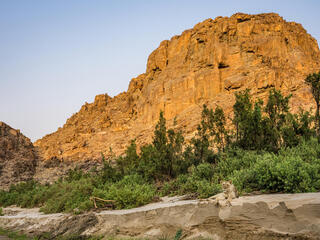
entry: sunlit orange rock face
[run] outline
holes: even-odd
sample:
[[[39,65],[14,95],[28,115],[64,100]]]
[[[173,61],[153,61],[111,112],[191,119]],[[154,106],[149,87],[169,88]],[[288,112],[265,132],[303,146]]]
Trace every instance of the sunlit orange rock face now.
[[[272,13],[268,14],[250,15],[238,13],[230,17],[218,17],[214,19],[208,19],[198,24],[193,28],[160,43],[159,47],[149,55],[146,72],[132,79],[127,92],[122,93],[113,98],[106,95],[98,95],[93,103],[83,105],[80,111],[69,118],[63,127],[39,140],[35,144],[39,149],[44,160],[55,158],[65,161],[76,161],[90,159],[95,160],[99,159],[102,153],[108,153],[110,148],[117,154],[121,154],[131,139],[136,138],[138,145],[150,142],[154,126],[158,118],[160,110],[163,110],[170,126],[176,118],[177,123],[176,127],[182,129],[187,138],[192,136],[200,117],[201,108],[204,103],[212,107],[219,105],[230,115],[234,101],[234,93],[249,88],[254,97],[266,98],[270,89],[274,87],[281,90],[284,94],[293,94],[291,102],[294,111],[300,107],[309,108],[313,103],[309,88],[304,84],[304,80],[307,75],[320,69],[320,54],[317,42],[301,25],[293,22],[287,22],[280,16]]]

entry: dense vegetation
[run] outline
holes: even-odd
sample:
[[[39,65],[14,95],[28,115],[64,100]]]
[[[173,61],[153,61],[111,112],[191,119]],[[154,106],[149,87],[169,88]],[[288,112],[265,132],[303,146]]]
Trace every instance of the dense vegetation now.
[[[4,236],[8,237],[9,239],[16,240],[48,240],[52,239],[61,240],[100,240],[104,237],[96,236],[87,236],[79,235],[61,236],[57,236],[53,237],[50,233],[45,233],[38,236],[33,236],[35,237],[28,236],[19,232],[17,232],[5,229],[0,228],[0,238]],[[113,240],[116,238],[109,237],[111,238],[106,238],[109,240]]]
[[[54,239],[59,240],[99,240],[103,239],[110,240],[125,240],[134,239],[132,238],[121,238],[113,236],[90,236],[74,234],[75,235],[69,235],[51,236],[53,235],[49,233],[45,233],[35,236],[31,237],[21,233],[5,229],[0,228],[0,238],[4,236],[5,236],[13,240],[50,240]],[[182,237],[182,229],[178,230],[174,236],[163,236],[159,238],[156,239],[161,240],[180,240]],[[136,240],[147,240],[147,238],[133,238]],[[200,240],[207,240],[204,238],[197,238]]]
[[[320,118],[311,116],[309,112],[302,110],[297,114],[291,113],[289,106],[290,96],[284,96],[278,91],[274,89],[270,91],[268,100],[265,105],[260,99],[252,100],[249,90],[235,94],[236,100],[233,108],[234,112],[231,124],[227,124],[227,120],[222,109],[218,107],[213,110],[204,105],[200,122],[194,137],[187,143],[184,138],[182,132],[167,128],[165,119],[162,112],[155,128],[152,143],[144,146],[138,151],[134,139],[123,156],[113,158],[105,161],[103,155],[104,167],[99,171],[93,170],[87,174],[76,169],[69,172],[68,176],[50,185],[42,185],[33,181],[11,186],[10,191],[0,191],[0,206],[6,206],[16,204],[23,207],[29,207],[40,206],[42,211],[47,213],[62,212],[71,212],[78,213],[93,208],[92,196],[115,201],[118,209],[136,207],[156,200],[159,196],[191,193],[197,197],[204,198],[222,191],[219,182],[223,180],[232,180],[236,187],[241,192],[259,191],[264,192],[311,192],[320,190],[320,161],[319,126],[314,120]],[[104,206],[100,201],[99,206]]]

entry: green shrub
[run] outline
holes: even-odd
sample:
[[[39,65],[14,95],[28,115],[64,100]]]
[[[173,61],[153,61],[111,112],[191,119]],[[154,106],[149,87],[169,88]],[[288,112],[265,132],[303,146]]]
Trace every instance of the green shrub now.
[[[234,183],[240,191],[262,190],[270,192],[285,192],[289,193],[300,192],[313,192],[320,189],[320,166],[319,161],[312,162],[310,163],[302,160],[302,158],[298,156],[288,155],[277,155],[267,153],[257,157],[257,160],[255,164],[248,168],[244,168],[237,171],[233,172],[232,177]]]
[[[116,200],[116,206],[118,209],[125,208],[131,208],[140,206],[151,202],[154,197],[156,193],[156,188],[151,184],[146,183],[143,178],[139,175],[135,174],[136,175],[130,175],[126,176],[121,180],[111,185],[104,194],[104,199]]]
[[[205,163],[191,168],[191,173],[188,174],[180,175],[174,180],[170,182],[165,183],[162,189],[162,195],[182,195],[190,193],[195,193],[201,198],[205,198],[216,194],[221,191],[221,187],[218,183],[216,178],[214,176],[214,170],[212,165],[208,163]]]
[[[204,164],[200,164],[192,169],[192,175],[194,179],[204,179],[210,181],[214,176],[214,169],[212,164],[206,163],[202,163]]]
[[[237,171],[243,169],[249,168],[253,165],[254,165],[259,155],[256,151],[251,151],[245,150],[238,148],[230,148],[224,153],[220,154],[217,165],[215,169],[216,174],[218,174],[220,179],[222,180],[233,174],[234,171]]]
[[[40,204],[40,200],[39,199],[41,195],[46,188],[46,186],[42,185],[39,184],[34,181],[31,181],[27,182],[23,182],[15,185],[11,185],[9,191],[1,191],[0,194],[0,204],[3,206],[7,206],[11,205],[16,204],[22,207],[34,207],[39,205]]]
[[[182,236],[182,229],[179,229],[176,233],[174,239],[175,240],[180,240]]]
[[[87,210],[93,207],[92,202],[89,206],[89,199],[92,195],[94,187],[90,178],[81,178],[81,179],[70,182],[65,181],[60,183],[53,184],[49,190],[48,189],[47,195],[51,197],[46,201],[41,209],[43,211],[46,213],[65,212],[70,212],[74,209],[78,208],[81,211]]]
[[[16,240],[26,240],[37,239],[35,238],[31,238],[23,234],[20,234],[20,233],[8,230],[7,230],[0,228],[0,235],[2,236],[6,236],[11,239]]]

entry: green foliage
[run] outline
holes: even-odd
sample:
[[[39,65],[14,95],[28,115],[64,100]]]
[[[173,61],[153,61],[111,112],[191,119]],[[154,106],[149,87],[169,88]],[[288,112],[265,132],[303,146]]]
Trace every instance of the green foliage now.
[[[250,151],[244,150],[240,148],[234,147],[236,148],[230,148],[223,154],[219,156],[217,164],[215,168],[215,172],[221,180],[228,178],[228,176],[232,176],[233,173],[242,169],[246,169],[251,167],[251,166],[255,164],[258,155],[260,154],[256,152],[258,151]]]
[[[30,237],[24,234],[22,234],[18,232],[7,230],[0,228],[0,235],[2,236],[6,236],[11,239],[14,240],[28,240],[53,239],[53,237],[48,233],[42,234],[38,236]],[[71,235],[67,236],[55,236],[54,239],[59,240],[99,240],[103,238],[100,236],[88,236],[80,235],[82,236],[76,235]]]
[[[317,73],[310,74],[306,77],[305,82],[306,83],[311,87],[311,91],[313,96],[316,103],[316,114],[315,112],[316,127],[318,139],[319,142],[320,140],[320,115],[319,111],[320,107],[320,71]]]
[[[134,139],[127,148],[124,155],[116,158],[110,149],[112,160],[106,161],[102,153],[103,166],[101,170],[85,173],[77,168],[68,172],[67,176],[50,185],[42,185],[34,181],[12,185],[8,191],[0,190],[0,206],[7,206],[15,204],[22,207],[40,207],[45,213],[66,212],[80,213],[93,208],[92,196],[115,201],[118,209],[137,207],[148,203],[160,195],[173,195],[194,194],[200,198],[204,198],[218,193],[222,190],[219,183],[223,180],[232,180],[240,192],[248,192],[256,190],[270,192],[311,192],[320,190],[320,143],[314,138],[313,119],[309,112],[301,110],[298,114],[290,113],[289,104],[290,96],[284,97],[278,90],[271,90],[268,101],[264,107],[262,100],[252,101],[249,90],[236,94],[236,101],[234,105],[234,116],[232,120],[234,125],[235,135],[230,135],[231,130],[226,128],[226,120],[223,110],[218,106],[213,110],[204,105],[201,117],[195,136],[187,146],[181,131],[167,128],[163,112],[160,113],[159,120],[155,128],[152,143],[142,146],[138,152]],[[103,207],[104,203],[98,201],[98,207]]]
[[[136,172],[139,162],[139,156],[137,153],[137,147],[135,141],[136,140],[132,140],[130,145],[127,148],[125,154],[125,156],[120,156],[117,160],[117,167],[120,172],[121,175],[128,175],[133,173]]]
[[[174,236],[174,240],[180,240],[182,236],[182,229],[179,229],[176,233],[175,238]]]
[[[106,161],[104,155],[102,154],[101,153],[102,157],[103,167],[101,172],[98,173],[98,177],[97,179],[100,184],[105,184],[105,183],[110,181],[113,182],[118,180],[121,179],[121,174],[119,171],[115,171],[115,170],[111,165],[110,161]],[[112,149],[110,149],[111,155],[112,153]]]
[[[124,157],[120,157],[117,161],[117,165],[121,173],[124,175],[135,173],[142,175],[147,181],[163,181],[175,177],[181,173],[186,172],[190,164],[184,159],[183,150],[184,139],[180,131],[177,132],[172,129],[167,130],[166,125],[166,121],[163,115],[163,112],[160,112],[159,120],[155,128],[153,140],[152,144],[149,144],[141,147],[141,152],[138,156],[135,143],[134,141],[127,149]]]
[[[253,102],[250,95],[250,91],[248,90],[236,94],[236,101],[234,105],[234,116],[233,121],[236,131],[235,142],[232,144],[243,149],[250,150],[266,150],[270,152],[276,152],[283,147],[292,147],[297,145],[304,139],[311,139],[309,138],[315,134],[311,127],[313,119],[308,111],[300,110],[300,114],[294,114],[290,113],[289,102],[291,95],[284,97],[280,91],[274,89],[270,90],[268,100],[265,107],[263,107],[263,102],[259,99]]]
[[[219,106],[217,106],[213,115],[214,119],[215,128],[214,137],[214,141],[219,151],[224,151],[226,146],[229,142],[229,134],[226,128],[226,120],[223,109]]]
[[[41,201],[46,200],[46,195],[45,197],[44,192],[47,188],[47,186],[43,186],[33,181],[32,181],[24,183],[20,183],[16,185],[11,185],[9,191],[5,191],[1,190],[0,193],[0,201],[1,205],[5,207],[11,205],[16,204],[22,207],[34,207],[39,205]]]
[[[160,112],[160,117],[158,123],[155,128],[153,140],[153,149],[154,147],[153,156],[157,174],[156,175],[156,179],[160,179],[164,177],[170,178],[175,176],[185,169],[181,169],[181,163],[183,162],[182,155],[182,147],[184,143],[184,139],[181,132],[175,132],[172,128],[167,131],[166,126],[166,121],[163,115],[163,112]]]
[[[200,123],[197,127],[197,129],[196,136],[191,140],[193,151],[193,163],[196,165],[206,162],[213,156],[213,152],[210,148],[211,136],[215,135],[214,134],[213,123],[213,111],[208,109],[206,105],[203,105],[202,116],[201,114],[202,118]]]
[[[191,173],[187,174],[180,175],[174,180],[170,182],[165,183],[162,190],[162,195],[182,195],[190,193],[195,193],[198,197],[203,198],[211,196],[221,191],[221,186],[218,184],[217,179],[214,178],[214,170],[212,165],[208,163],[205,163],[191,168]]]
[[[100,181],[93,175],[82,175],[83,177],[79,179],[75,179],[71,181],[68,176],[67,180],[59,181],[49,186],[40,185],[33,182],[23,183],[13,186],[8,192],[2,191],[0,195],[0,202],[2,206],[8,206],[14,204],[23,207],[41,207],[41,211],[46,213],[67,212],[75,212],[79,213],[93,208],[93,204],[89,197],[94,196],[101,197],[105,199],[116,200],[116,208],[127,208],[141,206],[151,201],[155,194],[155,189],[153,185],[145,182],[140,175],[125,176],[122,180],[114,182],[110,181],[104,184],[96,183]]]
[[[23,234],[21,234],[17,232],[7,230],[0,228],[0,235],[5,236],[6,236],[11,239],[16,240],[29,240],[34,239],[34,240],[38,238],[31,238]]]
[[[269,98],[265,110],[267,117],[265,120],[265,124],[267,125],[265,135],[269,136],[266,142],[265,140],[266,148],[271,151],[276,151],[283,146],[284,138],[286,136],[294,135],[294,131],[292,128],[291,124],[293,116],[289,112],[289,102],[291,95],[286,97],[282,96],[281,92],[277,90],[271,89],[269,94]],[[283,134],[283,130],[285,130],[286,135]]]
[[[234,123],[236,130],[236,140],[237,144],[243,148],[249,148],[251,147],[253,143],[247,138],[253,136],[250,134],[250,130],[252,125],[252,110],[253,106],[250,94],[250,90],[248,88],[245,92],[235,93],[236,101],[233,107],[234,113],[233,123]]]
[[[261,190],[271,192],[286,192],[290,193],[299,192],[313,192],[320,189],[320,162],[318,159],[314,161],[306,161],[306,152],[310,152],[310,146],[304,143],[293,149],[281,149],[278,154],[269,153],[259,154],[252,152],[252,157],[256,159],[255,163],[243,168],[239,168],[233,171],[230,177],[232,178],[234,183],[240,191],[244,191]]]
[[[41,210],[46,213],[67,212],[72,212],[75,208],[79,209],[79,211],[83,211],[93,207],[92,201],[91,203],[89,199],[91,197],[94,187],[90,178],[83,178],[70,182],[65,181],[61,182],[58,182],[54,184],[48,189],[47,194],[51,197],[46,201],[45,201],[43,206],[42,206]]]
[[[221,107],[217,106],[215,110],[210,109],[204,104],[201,116],[201,122],[197,127],[197,131],[195,137],[191,141],[191,146],[186,150],[187,158],[190,159],[191,164],[198,165],[198,164],[207,162],[214,163],[215,161],[216,155],[212,148],[216,147],[219,151],[219,152],[224,151],[226,146],[229,142],[229,135],[228,131],[225,126],[226,124],[226,119],[223,111]]]
[[[116,202],[116,206],[118,209],[129,208],[137,207],[151,202],[155,195],[156,191],[155,187],[151,184],[146,183],[143,178],[139,175],[135,174],[136,175],[130,175],[126,176],[121,180],[108,186],[105,186],[105,189],[101,190],[100,189],[96,189],[93,194],[95,196],[102,197],[100,198],[115,200]]]

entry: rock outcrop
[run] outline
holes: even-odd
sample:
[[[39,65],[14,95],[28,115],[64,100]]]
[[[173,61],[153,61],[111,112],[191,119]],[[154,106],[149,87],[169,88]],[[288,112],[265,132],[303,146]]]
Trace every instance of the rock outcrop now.
[[[3,208],[4,216],[0,217],[0,227],[23,232],[32,236],[50,233],[53,237],[61,235],[95,235],[109,237],[159,239],[164,236],[173,238],[177,231],[181,228],[183,239],[196,239],[203,238],[220,240],[224,239],[251,240],[257,239],[270,240],[278,239],[287,240],[293,239],[310,240],[320,239],[320,193],[305,193],[303,194],[280,194],[240,197],[231,201],[232,206],[221,208],[212,203],[202,204],[195,200],[172,202],[163,202],[150,204],[136,209],[95,212],[91,212],[80,215],[62,214],[43,214],[37,209]]]
[[[29,138],[25,137],[20,131],[12,128],[6,124],[0,121],[0,189],[7,189],[10,185],[23,181],[32,180],[37,164],[37,155],[33,145]]]
[[[108,154],[110,147],[117,154],[122,153],[130,140],[136,138],[138,144],[148,143],[152,135],[153,127],[158,119],[160,110],[164,111],[165,117],[171,122],[175,118],[178,126],[188,138],[192,136],[200,117],[201,108],[204,103],[212,107],[219,105],[229,114],[231,113],[235,92],[250,88],[252,94],[256,97],[266,98],[270,88],[278,88],[285,94],[293,93],[291,102],[294,109],[301,107],[306,108],[312,106],[312,99],[309,88],[304,84],[304,80],[307,75],[320,70],[320,54],[317,42],[300,24],[286,21],[275,13],[252,15],[238,13],[228,17],[219,17],[201,22],[191,29],[160,43],[160,45],[148,58],[146,72],[131,80],[128,91],[112,98],[105,94],[96,96],[94,103],[83,105],[80,111],[67,120],[66,124],[55,132],[46,136],[35,143],[44,159],[76,160],[99,159],[101,152]]]

